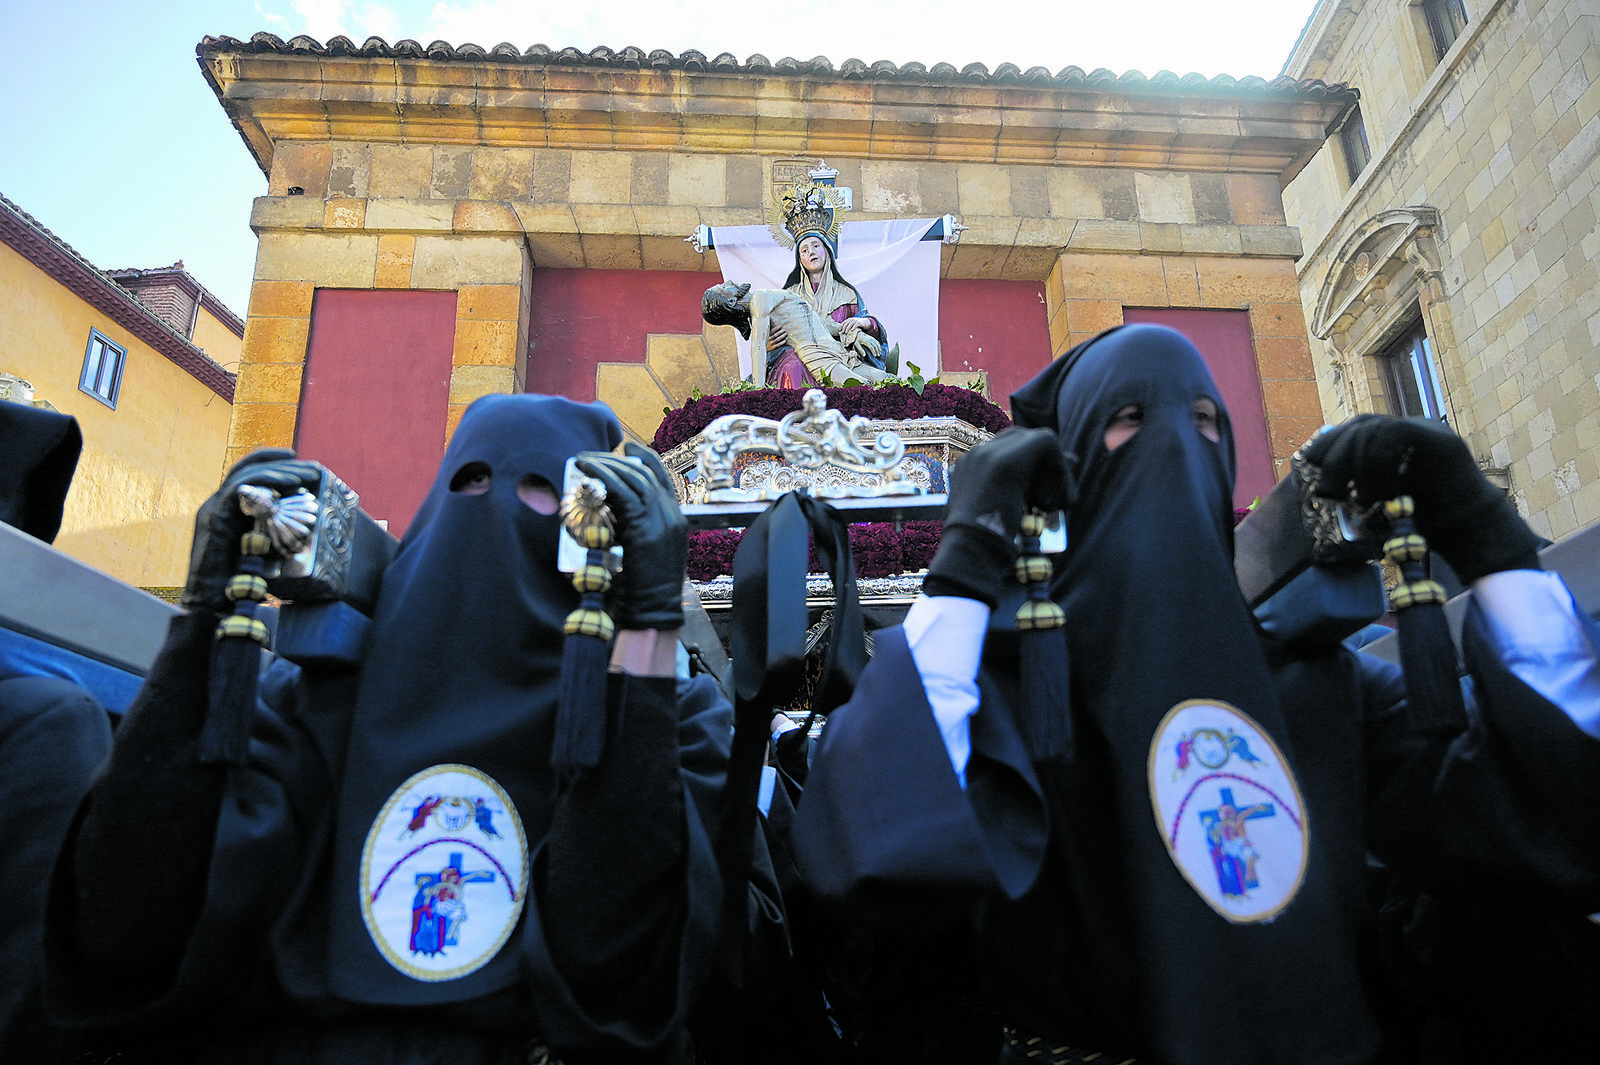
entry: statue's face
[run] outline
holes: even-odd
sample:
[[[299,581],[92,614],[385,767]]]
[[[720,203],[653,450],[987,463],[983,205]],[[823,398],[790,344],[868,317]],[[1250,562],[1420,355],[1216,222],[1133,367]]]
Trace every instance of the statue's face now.
[[[735,325],[745,337],[749,337],[750,319],[748,308],[748,297],[751,287],[748,283],[726,281],[708,289],[705,294],[702,310],[704,319],[711,324]]]
[[[809,274],[815,274],[826,265],[828,252],[826,246],[822,240],[815,236],[808,236],[801,241],[798,246],[799,259],[804,270]]]

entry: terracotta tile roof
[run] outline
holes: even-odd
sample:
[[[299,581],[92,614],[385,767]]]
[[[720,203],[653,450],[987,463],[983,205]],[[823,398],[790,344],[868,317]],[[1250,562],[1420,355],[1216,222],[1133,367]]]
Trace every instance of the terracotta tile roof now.
[[[4,241],[64,286],[231,403],[234,397],[235,377],[181,333],[162,321],[108,274],[97,267],[13,202],[0,194],[0,241]]]
[[[1144,91],[1279,95],[1313,98],[1346,97],[1353,101],[1357,91],[1342,83],[1330,84],[1314,79],[1213,76],[1162,71],[1150,76],[1134,70],[1119,75],[1102,67],[1088,72],[1074,65],[1053,73],[1040,65],[1025,70],[1006,62],[991,71],[981,62],[958,68],[951,64],[871,62],[850,58],[837,67],[824,56],[802,61],[787,56],[775,61],[756,53],[742,62],[729,52],[710,57],[694,49],[680,53],[627,47],[617,50],[602,46],[586,52],[570,47],[555,50],[540,44],[521,50],[506,42],[487,49],[472,43],[456,46],[440,40],[425,46],[409,38],[392,45],[376,36],[359,45],[340,35],[322,43],[303,34],[286,40],[264,31],[245,41],[226,36],[202,38],[196,54],[235,53],[498,62],[535,66],[580,66],[724,73],[772,74],[862,80],[1008,84],[1134,92]]]
[[[187,291],[190,297],[200,304],[242,340],[245,322],[218,297],[185,270],[181,259],[171,266],[147,268],[118,268],[105,271],[108,276],[126,287],[134,287],[140,282],[170,282]]]

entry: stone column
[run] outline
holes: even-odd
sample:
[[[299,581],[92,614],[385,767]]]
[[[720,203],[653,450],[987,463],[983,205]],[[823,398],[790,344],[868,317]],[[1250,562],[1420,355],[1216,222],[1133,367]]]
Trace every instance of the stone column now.
[[[521,220],[507,202],[430,198],[426,196],[312,195],[329,184],[328,168],[338,161],[331,150],[295,152],[282,148],[272,183],[286,194],[258,198],[251,216],[259,245],[227,455],[229,464],[255,448],[293,446],[315,293],[318,288],[455,291],[458,297],[448,415],[440,430],[442,447],[466,406],[481,394],[521,391],[525,384],[531,266]],[[430,151],[380,146],[428,174],[427,160],[411,159],[411,153]],[[398,162],[391,158],[370,180],[396,184]],[[350,184],[355,170],[346,165],[335,169],[334,180]],[[340,191],[369,193],[368,169],[362,166],[360,187]]]

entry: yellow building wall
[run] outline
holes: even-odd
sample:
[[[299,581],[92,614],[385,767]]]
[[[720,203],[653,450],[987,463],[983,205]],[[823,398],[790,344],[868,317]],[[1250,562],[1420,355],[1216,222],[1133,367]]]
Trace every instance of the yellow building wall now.
[[[231,410],[230,403],[45,273],[10,246],[0,242],[0,368],[32,382],[36,397],[77,418],[84,438],[84,450],[67,500],[61,530],[54,544],[64,552],[131,584],[147,587],[181,586],[186,572],[195,511],[219,483]],[[77,385],[92,327],[127,351],[119,398],[114,411]]]
[[[207,310],[203,306],[197,317],[191,341],[225,369],[237,372],[242,348],[242,339]]]

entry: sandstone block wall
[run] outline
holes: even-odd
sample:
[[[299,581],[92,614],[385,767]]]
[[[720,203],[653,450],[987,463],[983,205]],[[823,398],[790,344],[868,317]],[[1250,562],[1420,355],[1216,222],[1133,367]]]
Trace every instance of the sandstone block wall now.
[[[1358,180],[1349,183],[1334,148],[1321,153],[1284,193],[1289,220],[1300,227],[1308,254],[1300,263],[1303,303],[1311,319],[1328,273],[1339,268],[1340,246],[1364,221],[1388,209],[1424,204],[1439,211],[1437,280],[1382,294],[1380,301],[1409,300],[1426,313],[1452,422],[1486,465],[1507,470],[1513,495],[1536,531],[1557,539],[1600,519],[1600,232],[1600,187],[1600,16],[1586,0],[1486,0],[1468,5],[1469,29],[1438,64],[1406,5],[1367,5],[1308,60],[1300,73],[1356,84],[1375,158]],[[1369,349],[1341,353],[1331,341],[1314,340],[1322,407],[1334,415],[1388,407]]]

